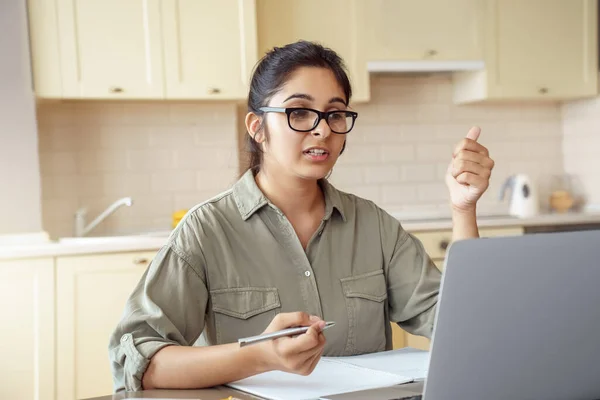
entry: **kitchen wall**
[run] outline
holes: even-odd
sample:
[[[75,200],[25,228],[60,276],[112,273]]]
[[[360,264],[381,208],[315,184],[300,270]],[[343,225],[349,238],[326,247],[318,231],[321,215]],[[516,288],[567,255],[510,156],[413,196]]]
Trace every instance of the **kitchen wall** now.
[[[372,102],[356,107],[359,113],[358,126],[349,139],[347,152],[341,158],[331,179],[340,187],[372,199],[385,208],[407,217],[417,216],[421,214],[448,215],[448,196],[444,181],[444,175],[456,143],[465,136],[472,125],[480,125],[482,132],[479,141],[489,149],[492,157],[496,162],[490,187],[479,203],[479,211],[483,214],[506,213],[508,203],[497,200],[501,185],[509,175],[520,172],[529,174],[538,185],[543,208],[547,207],[548,183],[553,175],[563,173],[561,118],[558,104],[526,104],[514,103],[479,105],[453,105],[451,75],[444,74],[406,76],[379,75],[372,78]]]
[[[231,103],[167,103],[62,102],[39,104],[39,115],[44,227],[54,236],[72,235],[72,216],[77,207],[88,206],[91,218],[120,196],[133,196],[134,207],[121,209],[98,229],[97,233],[125,233],[132,231],[169,229],[171,212],[177,209],[187,208],[221,191],[236,180],[238,172],[238,136],[242,136],[243,106]],[[512,173],[521,172],[531,174],[546,192],[549,176],[563,173],[561,110],[557,104],[509,104],[457,106],[452,103],[451,76],[444,74],[406,76],[373,75],[371,84],[372,102],[354,107],[360,113],[356,128],[349,134],[347,149],[334,170],[331,181],[340,188],[371,199],[390,211],[406,217],[448,214],[448,201],[443,176],[455,145],[474,123],[482,127],[481,143],[488,147],[496,163],[491,186],[480,202],[480,213],[504,213],[508,207],[497,200],[500,184]]]
[[[564,157],[565,171],[573,177],[573,189],[576,195],[583,195],[587,209],[600,210],[600,181],[598,173],[600,169],[600,159],[598,155],[600,147],[600,97],[592,99],[575,101],[563,105],[562,110],[564,141]]]
[[[0,37],[0,179],[2,185],[0,191],[0,235],[27,234],[37,234],[42,231],[40,179],[37,151],[37,138],[34,97],[32,92],[25,1],[9,0],[0,3],[0,26],[2,30]]]
[[[40,157],[42,176],[43,214],[44,227],[53,237],[73,235],[73,214],[80,207],[88,207],[88,222],[118,198],[128,196],[133,198],[134,206],[121,208],[95,230],[93,234],[126,233],[170,229],[172,212],[181,209],[186,209],[223,190],[234,182],[238,169],[236,132],[237,132],[235,103],[97,102],[58,102],[38,104],[40,134]]]

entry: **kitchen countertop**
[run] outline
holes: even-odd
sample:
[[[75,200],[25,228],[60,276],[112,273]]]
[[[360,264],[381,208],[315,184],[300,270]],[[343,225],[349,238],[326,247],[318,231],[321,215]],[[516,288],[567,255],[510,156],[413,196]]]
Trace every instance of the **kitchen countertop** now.
[[[543,214],[528,218],[520,218],[507,215],[481,216],[477,218],[479,228],[502,227],[523,227],[542,226],[565,225],[591,224],[600,223],[600,212],[570,212],[572,213],[557,214],[553,213]],[[404,229],[411,232],[452,229],[452,221],[450,217],[430,218],[412,219],[408,218],[404,218],[400,215],[391,213],[392,215],[399,219]]]
[[[53,241],[47,243],[22,245],[0,246],[0,260],[64,256],[118,252],[143,251],[154,251],[160,249],[167,241],[168,235],[158,237],[132,236],[97,237],[77,238],[72,238],[66,239],[61,242]]]
[[[19,259],[106,253],[140,251],[155,251],[159,249],[167,242],[169,231],[149,235],[142,235],[72,238],[65,238],[60,241],[51,241],[46,243],[0,246],[0,260]],[[529,218],[518,218],[506,215],[478,216],[478,224],[479,228],[500,227],[532,227],[589,224],[600,223],[600,212],[574,212],[562,214],[543,214]],[[442,216],[409,218],[405,215],[390,213],[399,219],[404,229],[410,232],[417,232],[452,229],[452,221],[450,217]]]

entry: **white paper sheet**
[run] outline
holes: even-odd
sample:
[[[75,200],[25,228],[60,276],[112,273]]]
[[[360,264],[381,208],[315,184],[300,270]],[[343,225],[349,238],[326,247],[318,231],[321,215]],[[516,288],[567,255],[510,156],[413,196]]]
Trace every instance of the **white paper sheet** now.
[[[426,378],[428,370],[430,352],[412,348],[403,348],[400,349],[377,353],[367,354],[357,356],[343,357],[339,358],[340,361],[367,368],[386,372],[402,376],[410,377],[415,380],[421,380]],[[332,360],[337,360],[338,358],[328,358]]]
[[[391,386],[425,378],[428,364],[429,352],[409,348],[352,357],[323,357],[313,372],[308,376],[304,376],[276,371],[261,374],[232,383],[228,385],[236,389],[273,400],[307,400],[317,399],[323,396]]]
[[[308,376],[304,376],[277,371],[267,372],[232,383],[228,385],[236,389],[273,400],[302,400],[317,399],[322,396],[395,385],[408,382],[411,378],[374,370],[323,358],[312,373]]]

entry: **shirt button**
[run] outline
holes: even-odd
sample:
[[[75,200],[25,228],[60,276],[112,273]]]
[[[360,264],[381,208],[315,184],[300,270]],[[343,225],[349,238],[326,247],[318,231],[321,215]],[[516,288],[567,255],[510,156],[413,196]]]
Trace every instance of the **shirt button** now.
[[[305,274],[306,277],[308,277],[312,274],[311,273],[310,271],[306,271]]]
[[[126,342],[128,339],[128,335],[123,335],[121,338],[121,342]]]

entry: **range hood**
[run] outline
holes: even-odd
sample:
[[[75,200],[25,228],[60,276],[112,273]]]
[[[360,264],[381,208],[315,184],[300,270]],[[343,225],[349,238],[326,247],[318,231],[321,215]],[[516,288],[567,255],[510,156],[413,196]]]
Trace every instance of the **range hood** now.
[[[483,70],[485,66],[484,61],[480,60],[454,61],[395,61],[371,61],[367,62],[367,71],[372,72],[446,72],[469,71],[474,71]]]

